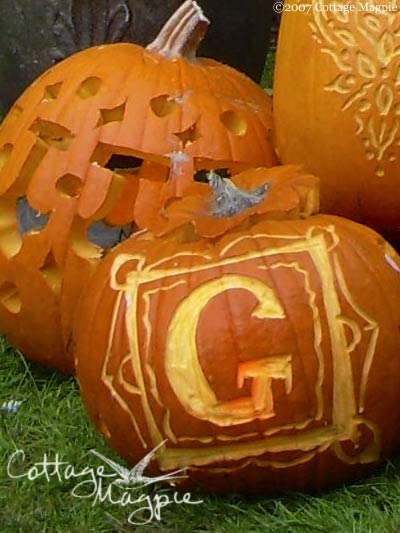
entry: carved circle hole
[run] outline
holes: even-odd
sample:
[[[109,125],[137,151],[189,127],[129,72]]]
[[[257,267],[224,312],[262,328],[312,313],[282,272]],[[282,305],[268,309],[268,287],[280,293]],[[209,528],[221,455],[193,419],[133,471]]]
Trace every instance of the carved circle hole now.
[[[174,112],[178,106],[175,98],[169,95],[164,94],[151,99],[150,104],[151,109],[156,116],[160,118],[166,117]]]
[[[78,89],[78,94],[80,98],[85,99],[92,97],[96,95],[100,89],[102,82],[101,78],[94,76],[86,79],[81,83]]]
[[[76,198],[80,195],[83,185],[82,180],[76,176],[71,174],[66,174],[58,179],[56,185],[56,189],[62,196],[70,198]]]
[[[222,113],[220,117],[221,121],[228,130],[228,131],[237,136],[244,136],[247,131],[247,122],[242,118],[234,111],[229,110]]]

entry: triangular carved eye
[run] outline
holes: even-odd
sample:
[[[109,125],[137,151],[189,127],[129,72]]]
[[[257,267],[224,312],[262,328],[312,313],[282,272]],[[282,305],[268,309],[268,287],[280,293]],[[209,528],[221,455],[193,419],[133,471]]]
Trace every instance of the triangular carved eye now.
[[[97,124],[98,127],[113,122],[122,122],[124,118],[126,102],[120,105],[110,109],[100,109],[100,116],[99,120]]]
[[[87,228],[87,238],[91,243],[104,249],[110,249],[112,248],[130,236],[133,231],[133,224],[131,223],[124,226],[113,226],[103,221],[95,221]]]
[[[55,122],[38,118],[31,124],[33,125],[28,129],[36,135],[38,139],[50,147],[56,148],[58,150],[65,151],[69,148],[71,143],[74,138],[74,134],[67,128]]]
[[[17,216],[17,224],[19,232],[21,235],[33,233],[37,232],[41,230],[48,224],[49,216],[45,214],[40,213],[30,205],[26,197],[22,197],[17,200],[16,214]]]
[[[173,134],[179,141],[183,150],[188,146],[189,146],[198,140],[202,137],[200,130],[196,122],[185,130]]]
[[[49,85],[48,84],[45,88],[43,96],[42,101],[47,102],[57,99],[61,90],[63,83],[64,82],[60,82]]]

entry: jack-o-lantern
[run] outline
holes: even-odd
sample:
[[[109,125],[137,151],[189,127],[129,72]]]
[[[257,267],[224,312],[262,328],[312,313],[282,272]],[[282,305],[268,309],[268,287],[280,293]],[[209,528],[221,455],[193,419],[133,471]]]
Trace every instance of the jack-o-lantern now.
[[[208,490],[270,493],[291,489],[313,489],[334,485],[369,471],[400,442],[400,430],[396,415],[400,385],[400,259],[389,245],[373,231],[354,222],[328,215],[306,216],[316,211],[316,197],[310,180],[288,180],[284,191],[264,171],[258,168],[252,184],[258,187],[244,194],[237,188],[245,183],[237,176],[235,187],[218,183],[213,213],[184,222],[184,207],[195,205],[198,199],[183,198],[175,210],[182,214],[182,228],[175,227],[161,239],[148,232],[125,240],[106,257],[93,277],[78,314],[75,328],[77,372],[83,399],[97,427],[116,450],[133,465],[154,449],[149,472],[159,475],[185,469],[186,478],[174,480],[184,487],[199,486]],[[266,179],[271,182],[265,198],[245,211],[233,209],[232,216],[224,217],[224,201],[231,196],[252,202]],[[289,188],[298,201],[285,206]],[[249,185],[252,171],[247,171],[244,181]]]
[[[276,160],[269,138],[271,115],[270,100],[263,90],[244,75],[231,68],[211,60],[196,58],[196,49],[209,23],[196,4],[189,0],[170,19],[154,42],[146,48],[130,44],[118,44],[95,47],[76,54],[49,70],[30,86],[12,108],[0,129],[0,330],[28,356],[38,361],[54,365],[65,370],[72,370],[72,358],[64,353],[70,339],[70,323],[81,288],[105,251],[146,223],[146,209],[160,209],[169,198],[178,197],[197,188],[192,176],[203,169],[223,167],[233,171],[255,165],[271,166]],[[60,298],[66,315],[60,316]],[[135,206],[141,206],[136,216]]]
[[[274,82],[274,118],[276,129],[277,152],[282,163],[303,163],[306,169],[321,178],[321,208],[323,212],[349,217],[372,227],[400,247],[400,106],[399,102],[400,42],[400,15],[394,2],[387,0],[380,2],[361,3],[344,1],[325,3],[312,0],[306,13],[300,0],[286,0],[288,10],[283,13],[279,35]]]

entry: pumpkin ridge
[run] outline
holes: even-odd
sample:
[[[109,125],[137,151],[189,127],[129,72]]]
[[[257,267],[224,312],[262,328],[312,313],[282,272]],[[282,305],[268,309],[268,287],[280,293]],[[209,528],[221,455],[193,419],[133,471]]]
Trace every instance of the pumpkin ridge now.
[[[177,63],[177,70],[179,77],[179,98],[184,99],[188,91],[184,75],[186,69],[184,68],[185,66],[183,62],[178,60]],[[172,147],[171,152],[168,156],[170,161],[170,170],[168,180],[168,182],[172,182],[179,177],[175,175],[174,163],[171,157],[175,154],[181,153],[186,155],[185,151],[186,149],[181,144],[178,148]],[[181,131],[184,118],[184,110],[182,105],[178,105],[179,119],[177,122],[180,124],[180,129]],[[192,173],[194,170],[192,167]]]
[[[214,91],[215,89],[214,84],[211,80],[209,76],[207,76],[207,72],[205,67],[201,66],[200,71],[203,76],[203,81],[206,86],[208,90]],[[232,161],[235,160],[234,155],[234,151],[232,145],[232,141],[228,133],[224,138],[224,145],[228,146],[228,150],[229,150],[227,159]],[[216,113],[219,117],[221,114],[221,106],[222,108],[221,102],[217,102],[215,99],[215,107]]]

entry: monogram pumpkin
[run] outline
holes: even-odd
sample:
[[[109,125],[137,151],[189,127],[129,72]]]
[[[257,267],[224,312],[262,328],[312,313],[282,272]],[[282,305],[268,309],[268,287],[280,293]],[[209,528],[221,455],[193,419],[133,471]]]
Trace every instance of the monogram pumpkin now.
[[[400,57],[398,52],[400,44],[400,15],[394,3],[389,0],[365,3],[340,1],[326,4],[311,0],[309,12],[283,12],[277,53],[274,86],[274,108],[277,148],[282,163],[305,163],[305,169],[321,177],[321,206],[323,211],[348,217],[369,225],[400,246],[400,113],[399,90]],[[285,5],[293,10],[302,8],[300,0],[288,0]]]
[[[269,138],[271,115],[270,101],[263,90],[244,75],[231,68],[211,60],[196,58],[196,49],[209,23],[195,2],[187,0],[169,20],[154,42],[146,48],[131,44],[118,44],[95,47],[76,54],[49,70],[31,85],[11,109],[0,130],[0,329],[12,343],[33,359],[71,372],[73,358],[64,350],[70,341],[70,325],[81,289],[105,252],[134,231],[147,226],[147,212],[158,212],[167,200],[197,190],[192,176],[203,169],[224,167],[233,171],[255,165],[272,165],[276,160]],[[61,317],[59,302],[65,311]]]
[[[167,233],[161,240],[148,231],[125,240],[105,258],[92,279],[77,315],[75,334],[77,371],[82,397],[92,418],[107,440],[130,464],[137,464],[150,450],[156,450],[149,468],[153,474],[167,474],[183,468],[187,477],[175,480],[183,487],[197,486],[207,490],[272,493],[289,489],[312,489],[335,485],[369,471],[400,442],[400,431],[396,416],[400,383],[400,257],[375,231],[336,216],[309,215],[316,211],[315,191],[291,177],[290,189],[299,191],[297,205],[285,206],[277,184],[271,178],[267,199],[243,212],[227,217],[215,214],[198,217]],[[182,213],[200,199],[185,197],[173,208]],[[259,168],[252,185],[265,183],[266,172]],[[236,187],[250,179],[250,170],[243,180],[237,176]]]

